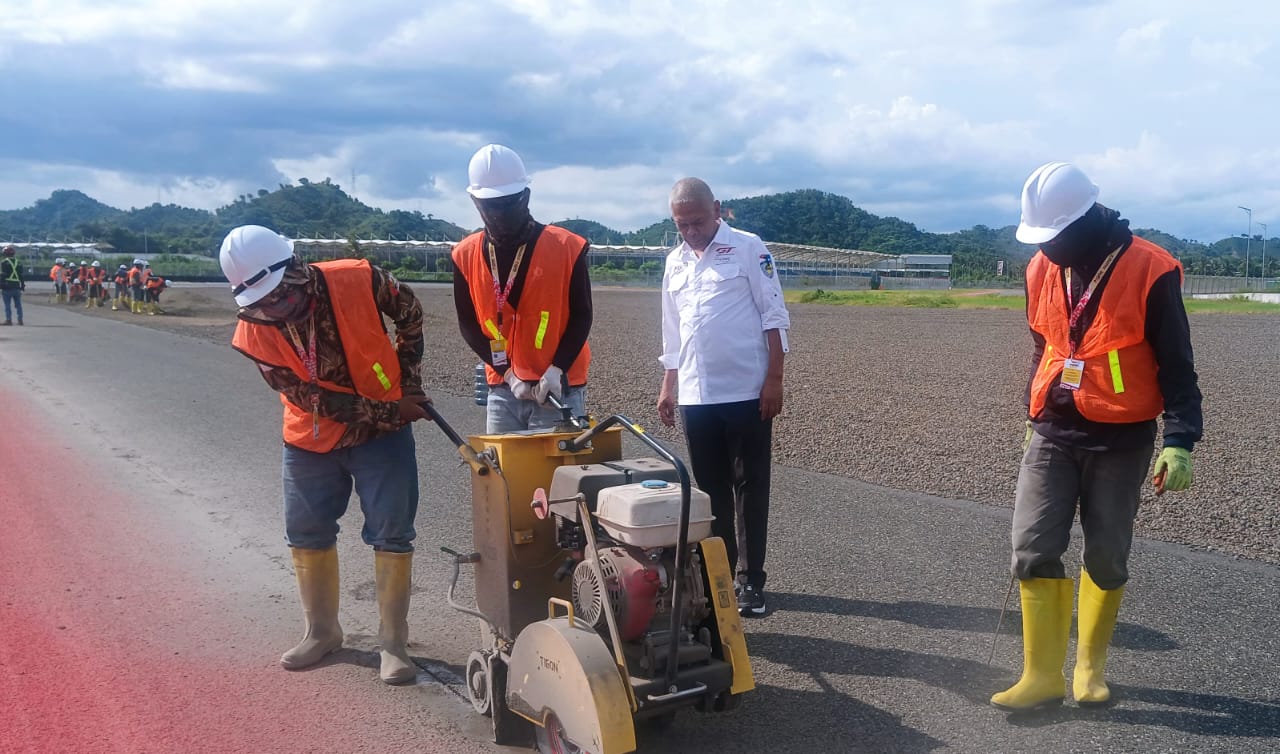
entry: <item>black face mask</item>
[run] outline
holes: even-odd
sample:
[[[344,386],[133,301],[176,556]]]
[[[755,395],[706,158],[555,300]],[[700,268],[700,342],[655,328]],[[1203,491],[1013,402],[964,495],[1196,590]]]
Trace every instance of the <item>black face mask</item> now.
[[[1109,250],[1105,248],[1108,230],[1104,208],[1095,204],[1088,212],[1062,230],[1056,238],[1041,245],[1040,249],[1050,261],[1061,267],[1088,267],[1099,262]]]
[[[312,312],[313,304],[311,296],[305,285],[282,284],[279,288],[271,293],[255,304],[241,309],[241,316],[248,320],[264,324],[298,323],[308,318]]]
[[[487,234],[496,245],[507,245],[517,243],[531,219],[528,207],[530,195],[529,189],[525,189],[521,193],[509,196],[489,199],[476,199],[475,203],[483,221]]]

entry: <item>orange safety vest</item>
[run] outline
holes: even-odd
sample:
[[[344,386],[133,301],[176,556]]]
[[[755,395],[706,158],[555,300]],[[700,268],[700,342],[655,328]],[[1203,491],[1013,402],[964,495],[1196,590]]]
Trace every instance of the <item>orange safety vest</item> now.
[[[319,379],[318,385],[326,390],[359,395],[368,399],[387,402],[399,400],[402,395],[399,359],[386,331],[372,291],[372,270],[367,260],[334,260],[311,265],[325,278],[347,368],[356,389]],[[269,366],[290,368],[306,383],[311,378],[295,348],[279,327],[252,323],[240,320],[232,340],[232,346],[255,361]],[[318,433],[314,432],[311,408],[295,406],[281,394],[280,399],[283,405],[283,435],[285,443],[310,451],[324,453],[332,450],[346,431],[347,425],[324,416],[319,417]]]
[[[1166,250],[1134,235],[1131,245],[1118,256],[1103,290],[1093,321],[1083,334],[1074,357],[1084,362],[1081,386],[1072,396],[1082,417],[1100,423],[1135,423],[1157,418],[1163,410],[1163,398],[1157,380],[1158,365],[1152,348],[1145,338],[1147,297],[1155,281],[1175,268],[1182,275],[1182,266]],[[1032,381],[1030,415],[1036,418],[1044,408],[1050,389],[1058,383],[1066,359],[1071,357],[1069,339],[1070,304],[1064,288],[1061,267],[1050,262],[1043,253],[1037,253],[1026,269],[1029,326],[1046,340],[1045,353]]]
[[[130,287],[141,285],[141,277],[142,271],[136,267],[131,267],[128,272],[128,283]]]
[[[55,265],[50,269],[49,276],[51,280],[58,283],[63,282],[63,274],[62,276],[63,269],[61,265]]]
[[[519,299],[519,309],[514,309],[509,302],[504,304],[501,337],[506,338],[509,366],[521,380],[538,381],[549,367],[567,326],[569,288],[574,266],[586,247],[585,239],[563,228],[547,224],[531,252],[521,264],[527,270]],[[494,279],[489,263],[488,251],[482,245],[484,234],[480,232],[466,237],[456,245],[452,253],[453,261],[466,277],[478,323],[489,338],[498,338],[497,303],[493,292]],[[586,383],[590,360],[590,347],[585,343],[583,349],[566,373],[570,384],[577,387]],[[502,384],[503,378],[492,367],[486,366],[487,382],[492,385]]]

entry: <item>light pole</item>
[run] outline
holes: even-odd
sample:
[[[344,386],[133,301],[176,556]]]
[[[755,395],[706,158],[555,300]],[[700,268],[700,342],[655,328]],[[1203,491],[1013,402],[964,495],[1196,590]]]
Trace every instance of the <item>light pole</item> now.
[[[1248,230],[1246,236],[1246,253],[1245,276],[1245,288],[1248,290],[1250,252],[1252,229],[1252,219],[1251,221],[1252,212],[1251,208],[1244,207],[1239,205],[1237,207],[1247,212],[1248,218]]]
[[[1259,224],[1262,229],[1262,265],[1261,270],[1262,286],[1265,291],[1267,287],[1266,278],[1266,242],[1267,224],[1259,222]]]

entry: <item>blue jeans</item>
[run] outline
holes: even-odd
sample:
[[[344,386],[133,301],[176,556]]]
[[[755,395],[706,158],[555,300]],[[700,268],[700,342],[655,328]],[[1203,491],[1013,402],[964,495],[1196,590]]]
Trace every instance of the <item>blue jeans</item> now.
[[[506,383],[496,386],[490,385],[486,408],[486,434],[501,434],[529,430],[550,429],[561,420],[561,412],[548,404],[542,405],[533,400],[520,400],[515,397]],[[565,393],[562,402],[572,408],[574,417],[585,416],[586,386],[570,387]]]
[[[22,291],[19,289],[3,289],[0,293],[3,297],[4,313],[4,321],[8,322],[12,322],[11,311],[11,307],[16,308],[17,318],[19,322],[23,322],[23,310],[21,301]]]
[[[286,539],[291,548],[324,549],[335,545],[339,527],[338,520],[345,514],[354,484],[365,520],[362,535],[363,541],[377,550],[392,552],[412,552],[419,495],[415,442],[411,425],[358,446],[323,453],[308,451],[285,444],[283,452],[283,477]]]

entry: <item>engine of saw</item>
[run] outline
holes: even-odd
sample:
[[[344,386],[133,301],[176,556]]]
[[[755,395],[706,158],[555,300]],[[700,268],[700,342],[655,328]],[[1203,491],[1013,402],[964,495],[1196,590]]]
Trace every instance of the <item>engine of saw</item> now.
[[[579,617],[609,639],[605,605],[610,605],[629,665],[639,676],[657,674],[667,661],[675,579],[682,579],[679,666],[708,661],[713,653],[709,630],[699,628],[712,614],[703,577],[703,563],[696,547],[690,547],[683,572],[677,572],[675,560],[681,500],[674,467],[657,459],[639,459],[622,462],[557,468],[550,493],[559,546],[571,553],[560,573],[572,569],[572,602]],[[697,488],[691,490],[688,543],[697,543],[710,535],[712,518],[708,495]],[[582,546],[587,542],[576,507],[566,507],[568,501],[576,502],[580,494],[594,517],[597,555]]]
[[[636,721],[665,719],[684,707],[716,713],[731,709],[755,686],[724,543],[713,535],[709,496],[693,486],[682,461],[623,415],[616,415],[583,431],[484,435],[454,442],[472,470],[472,529],[474,552],[454,556],[448,604],[483,621],[485,646],[467,658],[467,693],[476,710],[491,717],[496,744],[525,744],[530,733],[541,750],[617,754],[634,751]],[[476,607],[459,604],[453,594],[462,565],[474,567]],[[661,457],[622,459],[620,430],[627,430]]]

